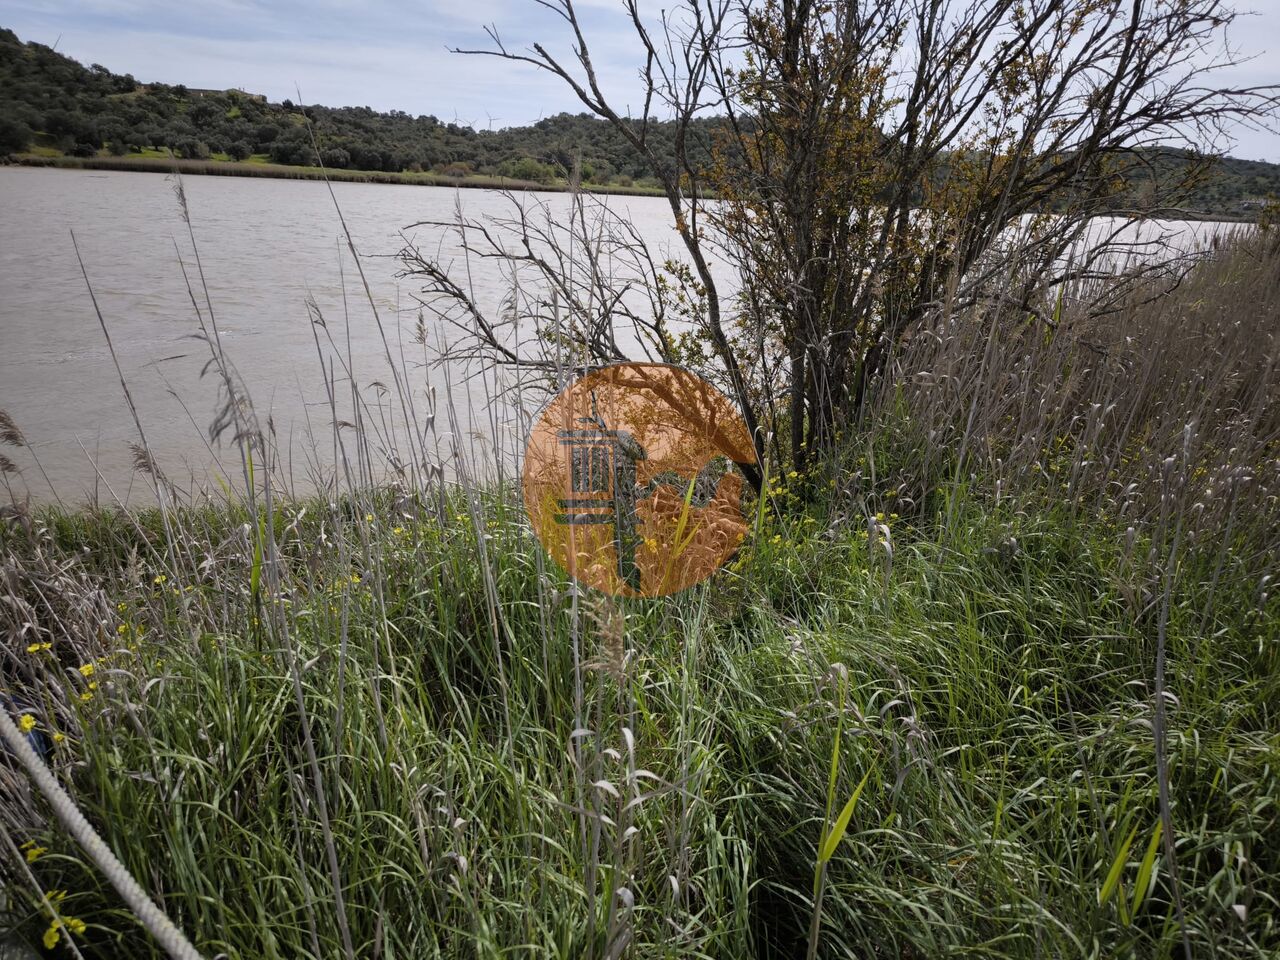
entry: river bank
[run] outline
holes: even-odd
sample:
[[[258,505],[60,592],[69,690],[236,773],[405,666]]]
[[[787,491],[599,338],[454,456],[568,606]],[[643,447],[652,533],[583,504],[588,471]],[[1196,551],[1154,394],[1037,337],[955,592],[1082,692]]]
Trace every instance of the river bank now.
[[[204,160],[162,157],[108,156],[91,157],[49,156],[33,154],[18,154],[10,162],[20,166],[67,169],[219,176],[343,182],[440,186],[453,188],[543,192],[569,192],[574,188],[565,181],[547,183],[484,175],[452,176],[427,172],[403,172],[363,171],[277,164],[256,161]],[[650,187],[590,184],[585,189],[590,193],[633,196],[662,196],[660,191]]]
[[[172,511],[37,511],[0,530],[0,559],[11,572],[7,611],[16,717],[112,849],[151,886],[206,956],[340,956],[343,916],[358,944],[394,933],[396,956],[498,956],[494,943],[571,941],[570,957],[620,924],[642,958],[666,955],[673,927],[690,930],[679,953],[717,959],[804,955],[815,860],[834,804],[852,811],[828,855],[821,936],[834,956],[856,956],[850,944],[890,942],[897,957],[979,952],[1009,960],[1049,955],[1170,956],[1178,944],[1172,877],[1176,875],[1194,950],[1242,960],[1278,946],[1264,910],[1235,921],[1236,890],[1270,903],[1279,888],[1264,839],[1276,829],[1277,750],[1266,704],[1276,697],[1275,607],[1259,606],[1251,578],[1224,578],[1211,590],[1213,558],[1179,564],[1166,643],[1175,701],[1171,795],[1180,861],[1153,864],[1161,835],[1150,727],[1151,636],[1129,592],[1134,575],[1120,527],[1075,521],[1045,496],[975,497],[954,488],[922,509],[901,506],[891,484],[858,490],[881,510],[898,551],[890,568],[868,552],[864,523],[842,522],[832,500],[766,523],[714,586],[647,603],[614,603],[594,593],[579,601],[558,571],[546,570],[514,497],[366,494],[255,508],[241,502]],[[39,888],[70,891],[56,906],[85,957],[159,957],[137,925],[63,832],[15,804],[6,810]],[[23,886],[21,934],[34,943],[53,923]],[[616,875],[638,907],[608,919]],[[902,452],[881,446],[877,462],[898,469]],[[1217,654],[1204,658],[1203,614]],[[1209,855],[1233,842],[1239,857]]]

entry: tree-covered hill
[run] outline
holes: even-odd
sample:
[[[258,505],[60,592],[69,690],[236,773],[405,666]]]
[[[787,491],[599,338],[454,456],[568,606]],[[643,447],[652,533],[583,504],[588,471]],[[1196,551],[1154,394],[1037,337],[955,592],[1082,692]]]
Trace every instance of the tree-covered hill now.
[[[483,173],[546,183],[567,173],[580,155],[583,178],[591,183],[628,185],[649,175],[643,162],[617,133],[589,115],[560,114],[525,127],[486,131],[400,111],[378,112],[366,107],[331,107],[269,102],[262,96],[237,90],[198,90],[179,85],[140,82],[96,64],[86,67],[40,43],[24,43],[11,31],[0,28],[0,154],[29,152],[90,157],[103,153],[119,156],[174,151],[179,157],[264,161],[311,167],[321,160],[329,168],[388,172],[429,171],[460,176]],[[308,120],[313,128],[320,155],[313,146]]]
[[[332,107],[269,102],[264,96],[238,90],[203,90],[158,83],[145,83],[97,64],[85,66],[41,43],[23,43],[13,31],[0,28],[0,153],[53,157],[168,156],[171,151],[181,158],[310,167],[322,162],[327,169],[390,173],[423,171],[460,179],[480,175],[548,184],[563,178],[579,162],[583,180],[594,185],[646,186],[650,174],[642,158],[610,125],[587,114],[557,114],[529,126],[477,131],[467,126],[399,111],[379,112],[366,107]],[[1192,198],[1190,209],[1212,215],[1249,215],[1254,202],[1280,194],[1280,164],[1225,158]],[[669,124],[654,123],[650,134],[659,142],[672,131]],[[701,129],[709,135],[717,121],[708,118]]]

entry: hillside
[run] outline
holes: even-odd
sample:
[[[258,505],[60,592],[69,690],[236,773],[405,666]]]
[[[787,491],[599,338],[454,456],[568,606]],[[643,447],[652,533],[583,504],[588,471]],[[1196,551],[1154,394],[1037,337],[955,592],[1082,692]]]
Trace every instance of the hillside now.
[[[655,187],[645,163],[622,137],[606,123],[586,114],[558,114],[528,126],[480,131],[428,115],[414,116],[402,111],[379,112],[367,107],[332,107],[270,102],[263,96],[238,90],[205,90],[140,81],[97,64],[87,67],[39,43],[23,43],[12,31],[0,28],[0,154],[26,155],[27,159],[73,157],[88,163],[116,158],[159,159],[173,155],[189,160],[259,164],[261,175],[278,175],[269,165],[303,168],[323,166],[330,171],[366,171],[390,178],[402,174],[432,174],[420,181],[469,180],[481,185],[499,177],[547,185],[563,180],[578,161],[585,183],[624,189]],[[1280,164],[1224,157],[1187,206],[1206,215],[1249,216],[1254,202],[1280,193]],[[650,132],[660,143],[671,127],[654,122]],[[707,142],[718,120],[703,121]],[[1170,151],[1174,164],[1184,162],[1186,156]]]
[[[547,184],[565,174],[580,154],[584,181],[628,186],[649,176],[643,162],[608,124],[585,115],[559,114],[530,126],[486,131],[400,111],[378,112],[366,107],[331,107],[268,102],[263,96],[236,90],[206,90],[137,81],[133,76],[117,74],[100,65],[85,66],[39,43],[22,43],[11,30],[0,29],[0,154],[29,152],[47,156],[158,156],[172,151],[181,158],[249,161],[310,167],[322,160],[326,168],[384,172],[431,172],[460,178],[472,175],[503,176]],[[319,156],[312,144],[307,121],[314,127]]]

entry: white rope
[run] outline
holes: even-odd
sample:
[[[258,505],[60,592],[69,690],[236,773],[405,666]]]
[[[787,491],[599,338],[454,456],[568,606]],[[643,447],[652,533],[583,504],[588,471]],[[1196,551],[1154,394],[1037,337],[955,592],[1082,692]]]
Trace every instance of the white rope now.
[[[65,791],[12,720],[7,709],[0,709],[0,736],[25,769],[32,781],[49,802],[58,818],[115,888],[143,925],[174,960],[203,960],[201,955],[180,931],[154,903],[87,821],[73,800]]]

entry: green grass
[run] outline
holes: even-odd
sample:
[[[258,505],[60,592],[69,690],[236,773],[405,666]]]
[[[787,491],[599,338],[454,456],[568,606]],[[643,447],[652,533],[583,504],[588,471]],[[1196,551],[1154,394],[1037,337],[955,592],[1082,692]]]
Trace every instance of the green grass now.
[[[51,147],[33,147],[30,151],[14,156],[18,164],[77,169],[101,169],[135,172],[158,172],[168,174],[238,176],[312,180],[326,179],[338,182],[364,182],[491,189],[529,190],[555,192],[570,191],[572,186],[562,180],[544,183],[478,174],[459,177],[429,172],[393,172],[332,169],[271,163],[268,155],[256,154],[244,161],[233,161],[225,154],[215,153],[207,160],[172,158],[167,151],[150,148],[124,156],[112,156],[104,149],[95,157],[71,157]],[[585,187],[593,193],[650,196],[661,195],[658,187],[641,183],[631,186],[590,184]]]
[[[994,309],[951,313],[900,349],[893,376],[838,450],[808,477],[771,462],[768,500],[746,502],[753,538],[713,580],[670,599],[617,601],[571,588],[535,543],[514,491],[444,483],[427,462],[437,441],[434,390],[400,412],[425,445],[394,460],[393,490],[359,482],[394,444],[371,416],[335,433],[342,465],[332,498],[280,503],[260,466],[246,469],[243,494],[193,505],[160,478],[140,445],[134,459],[166,510],[28,508],[14,475],[42,466],[17,424],[0,412],[1,476],[12,496],[0,517],[0,627],[5,633],[3,692],[51,747],[51,766],[117,855],[206,956],[259,957],[856,958],[1267,958],[1280,955],[1280,614],[1274,580],[1280,541],[1280,394],[1274,381],[1280,321],[1280,240],[1262,230],[1215,251],[1175,287],[1137,288],[1119,312],[1062,314],[1053,332]],[[156,956],[150,937],[21,779],[0,768],[0,865],[7,925],[37,943],[58,911],[86,957]],[[280,460],[207,327],[197,320],[226,395],[216,421],[254,464]],[[390,360],[397,387],[418,371]]]
[[[72,561],[100,588],[101,641],[21,655],[42,696],[39,726],[66,732],[53,761],[113,848],[205,952],[237,958],[341,954],[333,891],[289,678],[296,659],[326,791],[344,901],[357,956],[498,956],[535,944],[539,955],[581,958],[626,935],[634,956],[795,957],[804,952],[835,730],[844,730],[835,793],[841,806],[864,776],[868,783],[827,870],[820,956],[1176,956],[1181,949],[1167,862],[1156,854],[1150,893],[1134,897],[1157,814],[1150,726],[1151,628],[1124,597],[1118,539],[1054,517],[964,500],[948,527],[940,514],[896,522],[893,572],[869,560],[865,533],[815,520],[770,528],[712,583],[671,600],[625,602],[625,663],[592,597],[575,612],[561,582],[545,583],[518,508],[496,495],[485,500],[481,527],[498,603],[487,601],[478,538],[459,500],[441,521],[417,506],[282,511],[277,522],[287,587],[275,605],[253,600],[251,555],[235,543],[243,511],[207,508],[181,517],[187,545],[224,543],[217,568],[176,578],[145,562],[164,538],[157,515],[42,513],[30,545],[9,537],[7,548]],[[1261,956],[1280,948],[1274,909],[1279,890],[1280,746],[1273,710],[1280,697],[1274,602],[1262,612],[1243,587],[1222,597],[1210,658],[1198,629],[1202,589],[1179,586],[1170,631],[1172,785],[1181,888],[1194,955]],[[57,831],[34,827],[19,838],[49,849],[31,865],[45,888],[69,891],[60,909],[90,925],[80,945],[86,956],[153,956],[153,947],[80,853]],[[14,918],[34,940],[49,922],[31,906]],[[96,690],[75,668],[92,661]],[[848,677],[842,718],[836,678]]]

